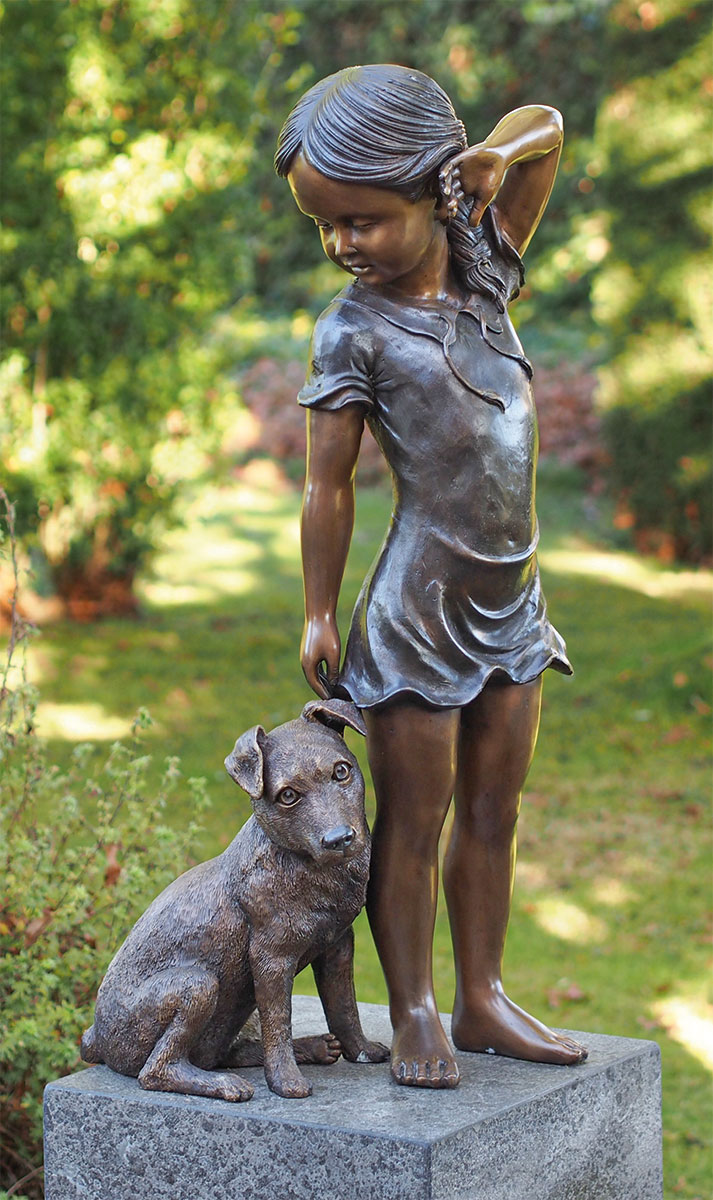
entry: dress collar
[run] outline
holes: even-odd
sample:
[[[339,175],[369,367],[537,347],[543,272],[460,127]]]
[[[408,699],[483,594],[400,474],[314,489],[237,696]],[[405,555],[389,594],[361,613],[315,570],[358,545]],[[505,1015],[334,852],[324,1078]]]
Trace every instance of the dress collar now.
[[[504,411],[509,406],[513,388],[505,383],[511,371],[524,371],[529,381],[532,377],[533,370],[509,321],[505,323],[492,304],[485,298],[472,294],[460,304],[438,300],[410,302],[388,296],[359,282],[354,282],[346,287],[341,294],[342,299],[378,315],[391,325],[416,335],[432,339],[440,344],[449,369],[465,388],[486,402]],[[484,358],[492,358],[490,351],[494,351],[497,359],[487,368]],[[502,364],[500,368],[495,367],[498,360]]]

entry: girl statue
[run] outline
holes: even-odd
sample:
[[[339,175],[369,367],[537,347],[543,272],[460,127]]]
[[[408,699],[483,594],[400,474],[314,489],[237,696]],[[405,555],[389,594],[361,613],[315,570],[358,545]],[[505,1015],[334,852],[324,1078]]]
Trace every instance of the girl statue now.
[[[432,981],[432,945],[436,907],[439,836],[452,799],[455,813],[443,871],[456,968],[452,1034],[456,1048],[557,1064],[576,1064],[587,1056],[583,1046],[552,1031],[511,1001],[502,988],[501,965],[513,883],[516,824],[522,790],[537,738],[543,671],[571,672],[563,640],[548,620],[536,562],[535,470],[537,434],[529,364],[507,314],[523,280],[521,257],[541,218],[553,185],[562,143],[562,121],[554,108],[523,107],[505,116],[485,140],[471,146],[448,97],[432,79],[408,67],[370,64],[340,71],[316,84],[298,102],[281,131],[275,161],[300,210],[316,223],[326,256],[353,277],[316,322],[309,373],[298,400],[308,409],[308,468],[302,518],[302,545],[306,617],[301,653],[304,674],[318,696],[348,695],[363,711],[377,805],[367,911],[388,987],[393,1036],[391,1071],[398,1084],[454,1088],[459,1069],[438,1017]],[[335,613],[354,520],[354,474],[365,420],[393,473],[394,508],[387,536],[357,600],[343,663]]]

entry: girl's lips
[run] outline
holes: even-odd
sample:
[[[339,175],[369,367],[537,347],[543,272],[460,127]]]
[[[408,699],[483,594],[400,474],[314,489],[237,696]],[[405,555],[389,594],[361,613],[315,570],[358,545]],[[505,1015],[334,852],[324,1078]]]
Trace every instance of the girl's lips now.
[[[344,264],[347,270],[357,275],[362,274],[371,270],[370,264],[348,262]]]

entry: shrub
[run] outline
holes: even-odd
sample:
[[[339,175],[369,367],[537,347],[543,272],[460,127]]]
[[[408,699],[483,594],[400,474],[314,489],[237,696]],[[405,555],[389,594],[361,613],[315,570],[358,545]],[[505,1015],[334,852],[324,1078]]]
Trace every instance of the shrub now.
[[[4,1018],[0,1031],[0,1122],[6,1152],[0,1182],[14,1196],[22,1186],[28,1195],[40,1195],[43,1086],[47,1081],[79,1067],[79,1038],[91,1021],[96,989],[116,948],[152,896],[183,869],[200,825],[195,818],[182,833],[171,829],[164,818],[168,804],[177,787],[187,786],[197,816],[207,803],[203,779],[182,780],[178,759],[169,758],[158,790],[150,793],[146,781],[150,758],[142,752],[141,733],[152,722],[145,711],[138,712],[129,744],[114,743],[103,762],[91,745],[77,745],[67,771],[51,763],[33,724],[38,694],[26,677],[25,653],[32,629],[19,618],[13,606],[7,656],[0,678],[0,771],[2,803],[0,821],[0,999]],[[0,550],[15,563],[12,508],[0,488],[5,530]]]

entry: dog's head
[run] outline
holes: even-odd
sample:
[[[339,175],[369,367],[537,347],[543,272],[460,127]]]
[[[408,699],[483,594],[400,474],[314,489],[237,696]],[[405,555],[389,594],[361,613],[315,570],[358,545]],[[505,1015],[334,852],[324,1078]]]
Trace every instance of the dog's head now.
[[[357,761],[345,743],[343,733],[346,725],[364,735],[366,730],[359,710],[347,700],[310,700],[299,717],[266,734],[262,726],[255,726],[240,737],[225,762],[228,773],[250,796],[257,821],[271,840],[282,847],[321,863],[353,857],[363,850],[369,839],[364,810],[364,781]]]

